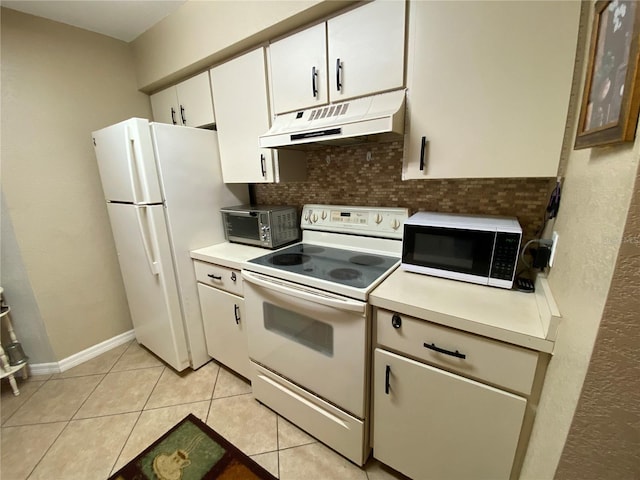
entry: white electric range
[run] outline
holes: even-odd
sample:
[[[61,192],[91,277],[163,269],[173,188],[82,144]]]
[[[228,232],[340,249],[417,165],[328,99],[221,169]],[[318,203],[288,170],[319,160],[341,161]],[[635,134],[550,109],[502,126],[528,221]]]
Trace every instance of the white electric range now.
[[[363,465],[369,455],[368,426],[368,378],[370,366],[371,318],[367,295],[400,264],[403,225],[408,216],[408,209],[323,205],[305,205],[301,216],[302,242],[250,260],[243,267],[244,291],[249,353],[255,372],[252,382],[254,397],[358,465]]]

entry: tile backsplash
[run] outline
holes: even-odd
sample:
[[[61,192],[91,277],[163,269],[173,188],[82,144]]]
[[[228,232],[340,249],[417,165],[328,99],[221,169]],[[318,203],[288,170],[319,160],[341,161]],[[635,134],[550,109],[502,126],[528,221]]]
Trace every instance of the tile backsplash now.
[[[411,215],[417,211],[430,211],[511,216],[517,217],[523,228],[524,241],[533,238],[541,225],[550,193],[555,185],[555,178],[503,178],[481,179],[401,180],[403,148],[402,142],[393,142],[345,147],[328,147],[307,152],[308,180],[304,182],[277,184],[257,184],[253,185],[256,202],[260,204],[293,205],[299,208],[308,203],[396,207],[408,207]],[[371,160],[367,160],[367,152],[371,152]]]

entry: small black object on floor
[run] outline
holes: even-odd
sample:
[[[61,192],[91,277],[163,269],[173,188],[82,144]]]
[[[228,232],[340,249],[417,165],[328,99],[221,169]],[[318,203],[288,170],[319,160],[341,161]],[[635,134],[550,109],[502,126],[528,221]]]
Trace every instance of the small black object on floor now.
[[[535,290],[534,283],[530,279],[523,277],[519,276],[521,277],[517,277],[514,286],[515,289],[522,292],[534,292]]]

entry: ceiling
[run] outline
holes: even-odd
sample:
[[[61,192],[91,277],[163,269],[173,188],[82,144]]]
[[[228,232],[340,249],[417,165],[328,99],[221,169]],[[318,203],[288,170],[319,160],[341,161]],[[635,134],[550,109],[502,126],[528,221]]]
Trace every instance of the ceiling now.
[[[23,0],[0,0],[0,4],[5,7],[99,33],[128,42],[132,41],[142,33],[171,13],[179,8],[186,0],[49,0],[45,1]]]

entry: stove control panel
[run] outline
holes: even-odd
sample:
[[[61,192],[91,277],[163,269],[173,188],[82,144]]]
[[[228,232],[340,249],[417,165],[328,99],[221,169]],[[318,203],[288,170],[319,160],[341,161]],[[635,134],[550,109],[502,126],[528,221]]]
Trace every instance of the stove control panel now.
[[[305,229],[341,233],[348,233],[378,237],[402,239],[403,225],[409,214],[408,209],[402,208],[369,207],[334,205],[314,205],[304,205],[301,220],[301,228]]]

